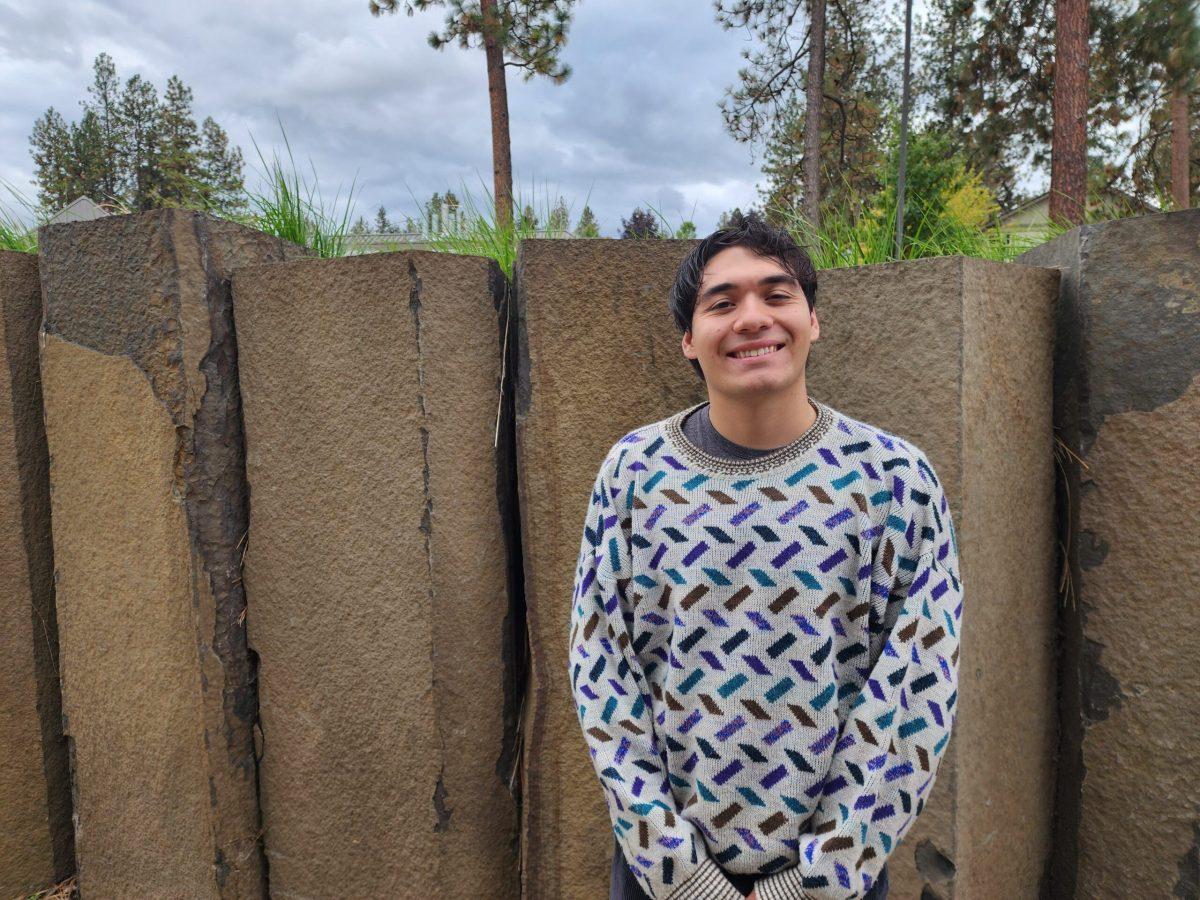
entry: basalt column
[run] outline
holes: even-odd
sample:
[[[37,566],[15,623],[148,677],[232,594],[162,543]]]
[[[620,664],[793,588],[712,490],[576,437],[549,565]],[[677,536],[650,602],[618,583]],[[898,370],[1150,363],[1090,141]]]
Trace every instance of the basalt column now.
[[[256,696],[242,618],[245,606],[239,564],[247,526],[242,438],[229,286],[229,273],[240,264],[283,259],[289,251],[279,240],[233,224],[186,211],[160,211],[43,228],[39,236],[44,309],[41,363],[48,443],[65,729],[71,742],[80,886],[85,896],[259,897],[264,887],[252,733]]]
[[[53,593],[47,449],[43,422],[37,336],[41,320],[41,299],[36,256],[0,250],[0,345],[4,358],[0,370],[0,897],[24,896],[66,877],[73,868],[72,833],[66,745],[62,733],[57,661],[58,645]]]
[[[956,525],[964,590],[958,718],[933,791],[922,814],[889,858],[893,895],[905,898],[976,900],[1044,896],[1050,858],[1054,784],[1056,564],[1053,489],[1055,451],[1051,426],[1051,367],[1058,275],[1052,271],[959,257],[950,257],[821,272],[817,308],[822,330],[809,358],[808,389],[850,415],[907,438],[926,451],[942,481]]]
[[[274,897],[392,897],[510,900],[518,895],[515,746],[523,640],[514,561],[516,532],[510,471],[511,373],[505,378],[507,295],[497,266],[482,258],[415,251],[242,269],[233,281],[245,416],[251,528],[245,563],[250,643],[258,655],[263,748],[261,779],[266,851]]]
[[[1200,464],[1200,209],[1084,225],[1021,257],[1021,262],[1062,269],[1055,379],[1055,425],[1062,444],[1060,539],[1070,561],[1062,619],[1061,719],[1054,897],[1200,897],[1200,670],[1195,641],[1200,625]]]
[[[522,870],[526,900],[591,900],[608,896],[613,834],[601,787],[587,751],[572,700],[567,657],[573,579],[585,513],[596,471],[610,445],[632,428],[704,398],[703,388],[684,357],[665,302],[676,267],[690,248],[688,241],[532,240],[521,244],[516,274],[519,353],[516,406],[518,477],[531,663],[523,729]]]

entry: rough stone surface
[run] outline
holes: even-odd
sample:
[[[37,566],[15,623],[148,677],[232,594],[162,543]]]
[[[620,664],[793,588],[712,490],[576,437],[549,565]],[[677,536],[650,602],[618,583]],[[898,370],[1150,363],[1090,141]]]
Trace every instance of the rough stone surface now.
[[[958,530],[967,602],[959,721],[930,803],[889,864],[895,897],[970,898],[1037,895],[1049,854],[1054,692],[1053,665],[1054,584],[1050,364],[1056,273],[952,258],[820,273],[817,310],[823,326],[809,365],[809,392],[845,412],[910,438],[927,452],[946,486]],[[532,242],[523,243],[517,269],[520,350],[517,425],[524,558],[532,666],[525,721],[523,840],[525,894],[531,898],[593,898],[607,895],[611,826],[574,712],[567,677],[565,636],[579,532],[594,471],[610,444],[630,429],[706,397],[681,351],[665,298],[676,267],[691,245],[687,242]],[[620,384],[619,403],[596,396]]]
[[[1200,444],[1200,209],[1086,225],[1023,256],[1021,261],[1063,270],[1059,315],[1069,332],[1056,353],[1056,430],[1079,462],[1065,455],[1060,500],[1063,542],[1070,559],[1070,604],[1063,614],[1062,716],[1054,896],[1144,896],[1200,898],[1200,672],[1192,637],[1200,626],[1200,527],[1195,500],[1200,484],[1195,448]]]
[[[36,256],[0,250],[0,344],[5,358],[0,366],[0,762],[0,896],[25,895],[67,877],[74,867],[67,754],[61,726],[61,700],[57,672],[58,642],[53,595],[47,448],[43,420],[37,337],[41,317],[41,299]]]
[[[1053,479],[1051,361],[1056,273],[956,257],[822,272],[817,307],[824,331],[814,347],[809,373],[810,390],[849,414],[909,438],[927,452],[949,496],[960,542],[965,603],[958,723],[929,803],[888,864],[895,892],[900,897],[971,898],[1038,895],[1049,859],[1055,741]]]
[[[512,792],[517,690],[510,558],[504,530],[513,528],[508,454],[495,446],[501,384],[504,296],[497,267],[483,259],[431,253],[396,253],[246,268],[235,275],[234,288],[251,494],[251,533],[245,561],[250,641],[258,656],[263,753],[260,765],[266,848],[273,896],[515,898],[518,894],[516,802]]]
[[[261,233],[193,212],[163,211],[43,228],[38,235],[43,301],[42,370],[50,469],[65,730],[71,743],[79,878],[85,896],[258,897],[264,890],[252,734],[256,698],[241,619],[244,604],[238,564],[246,523],[241,426],[228,278],[234,267],[300,253]]]
[[[573,705],[567,670],[568,631],[573,578],[582,526],[595,473],[610,445],[633,427],[705,398],[702,384],[684,357],[664,300],[678,264],[693,244],[688,241],[533,240],[521,243],[516,273],[518,330],[517,415],[518,479],[531,669],[524,713],[522,779],[522,881],[525,900],[593,900],[607,896],[613,840],[610,821]]]

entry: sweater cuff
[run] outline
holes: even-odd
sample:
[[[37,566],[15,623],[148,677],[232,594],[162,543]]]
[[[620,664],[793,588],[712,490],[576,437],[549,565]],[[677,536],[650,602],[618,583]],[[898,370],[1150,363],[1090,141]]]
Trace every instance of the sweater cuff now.
[[[706,857],[695,871],[663,900],[744,900],[744,895],[736,888],[723,871],[710,857]]]
[[[812,895],[805,892],[803,888],[798,866],[792,866],[758,881],[755,886],[757,895],[760,900],[813,900]]]

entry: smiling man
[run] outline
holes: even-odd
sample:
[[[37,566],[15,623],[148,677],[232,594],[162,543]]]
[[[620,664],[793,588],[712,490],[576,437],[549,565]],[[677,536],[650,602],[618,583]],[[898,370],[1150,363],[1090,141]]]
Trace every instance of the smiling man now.
[[[924,807],[955,722],[962,600],[956,539],[946,498],[932,466],[919,448],[808,396],[805,373],[810,348],[820,335],[815,308],[817,277],[809,258],[787,234],[750,216],[700,241],[679,268],[669,301],[686,357],[706,384],[708,400],[625,434],[608,451],[593,483],[576,570],[570,633],[569,672],[578,719],[608,806],[615,838],[611,899],[693,900],[883,898],[887,892],[886,860]]]

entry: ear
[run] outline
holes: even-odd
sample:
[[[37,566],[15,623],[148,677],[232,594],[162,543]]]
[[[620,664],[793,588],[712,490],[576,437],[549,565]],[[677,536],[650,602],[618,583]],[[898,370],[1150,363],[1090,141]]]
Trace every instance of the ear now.
[[[815,309],[810,312],[810,323],[811,327],[810,338],[810,342],[818,339],[820,334],[820,328],[819,323]]]
[[[684,332],[681,343],[683,354],[689,359],[696,359],[696,353],[692,345],[691,338],[691,334],[690,329]]]

